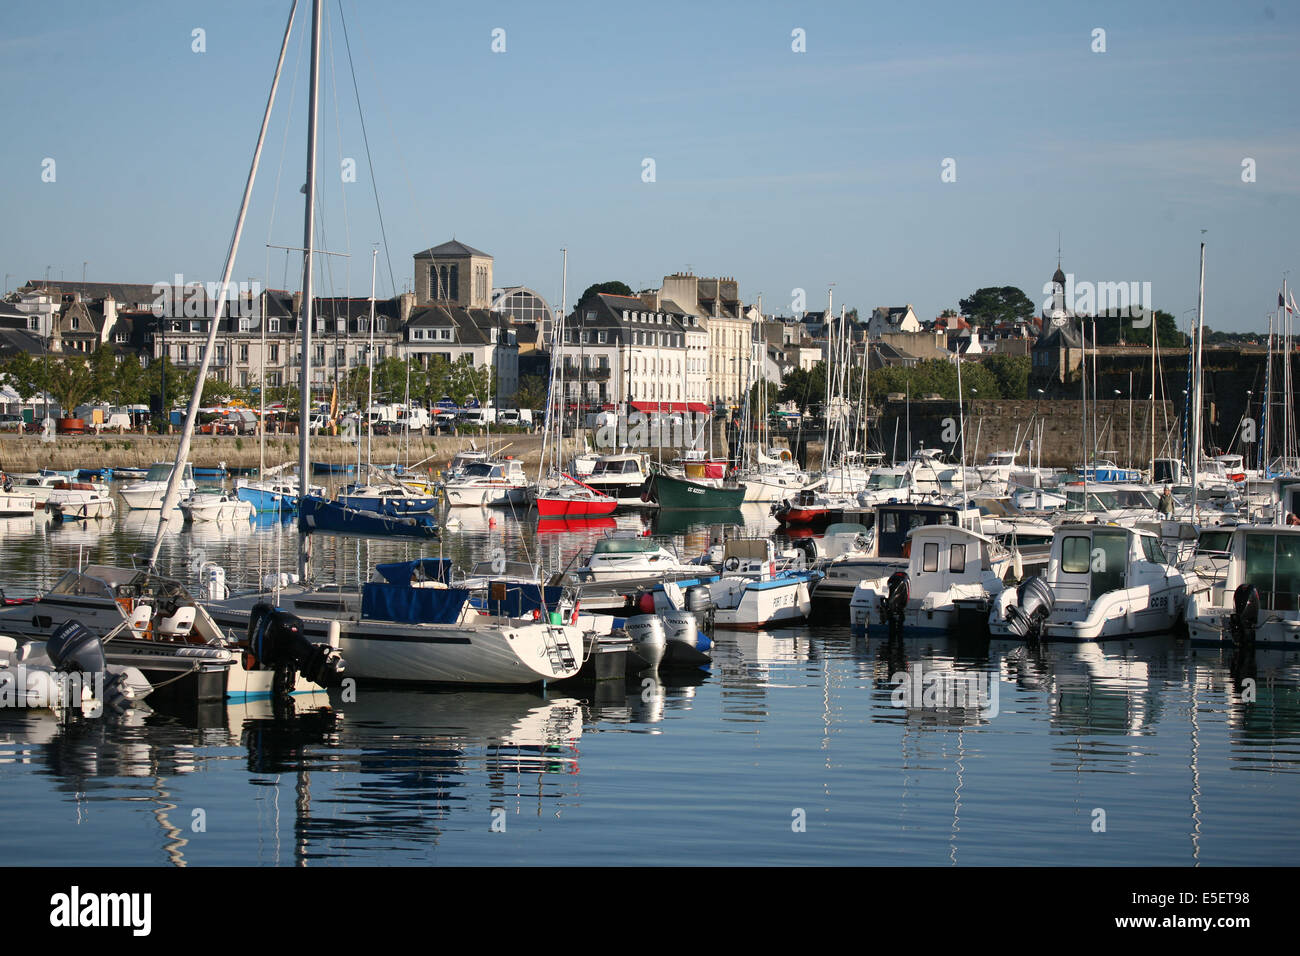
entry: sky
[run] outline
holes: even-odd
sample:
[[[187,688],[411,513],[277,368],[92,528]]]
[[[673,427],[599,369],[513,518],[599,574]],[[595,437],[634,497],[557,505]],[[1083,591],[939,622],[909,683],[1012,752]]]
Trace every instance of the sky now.
[[[369,294],[371,251],[379,241],[379,296],[411,286],[413,253],[453,237],[493,255],[495,286],[528,285],[559,306],[563,247],[568,250],[567,304],[591,283],[618,279],[640,290],[679,270],[735,277],[747,304],[762,296],[764,312],[790,314],[802,289],[807,309],[822,309],[832,287],[835,308],[910,305],[928,319],[984,286],[1018,285],[1038,305],[1058,259],[1077,282],[1150,282],[1153,304],[1187,322],[1197,303],[1199,242],[1206,241],[1206,325],[1226,331],[1264,330],[1285,271],[1299,265],[1300,133],[1295,95],[1300,54],[1300,2],[944,3],[482,3],[328,0],[322,47],[317,246],[347,255],[322,258],[316,285],[320,295]],[[43,277],[143,283],[220,279],[291,1],[46,3],[0,9],[0,67],[8,132],[0,156],[0,263],[6,290]],[[296,289],[299,266],[276,246],[302,246],[309,1],[299,9],[233,277]],[[347,161],[355,161],[355,182],[342,181]]]

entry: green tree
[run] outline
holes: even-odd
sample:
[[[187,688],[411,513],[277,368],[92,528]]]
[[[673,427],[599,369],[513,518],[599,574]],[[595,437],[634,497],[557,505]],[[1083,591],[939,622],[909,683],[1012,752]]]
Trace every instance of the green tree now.
[[[68,353],[58,357],[49,359],[45,390],[63,410],[65,415],[72,416],[78,406],[93,398],[98,384],[91,364],[84,355],[77,353]]]
[[[803,411],[820,409],[825,400],[826,382],[826,366],[824,361],[818,361],[809,371],[799,368],[793,369],[785,376],[778,394],[778,402],[793,402]]]
[[[1016,287],[987,287],[979,289],[969,297],[961,300],[959,304],[963,313],[973,325],[989,326],[1002,321],[1026,320],[1032,317],[1035,311],[1034,304],[1022,290]]]
[[[1028,397],[1028,382],[1031,369],[1031,361],[1028,356],[1016,355],[993,354],[983,359],[980,364],[991,373],[997,384],[999,397],[1009,399],[1022,399]]]
[[[539,409],[545,405],[548,381],[540,375],[526,375],[520,377],[519,384],[515,397],[516,406],[520,408]]]
[[[631,288],[621,281],[607,281],[589,286],[578,299],[579,306],[589,298],[599,294],[607,294],[625,296],[630,296],[634,294]]]

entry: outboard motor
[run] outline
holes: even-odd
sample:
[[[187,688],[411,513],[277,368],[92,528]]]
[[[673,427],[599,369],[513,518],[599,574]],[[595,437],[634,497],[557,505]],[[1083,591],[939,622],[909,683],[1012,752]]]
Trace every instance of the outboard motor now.
[[[637,654],[648,664],[650,669],[657,669],[663,659],[667,649],[667,636],[663,621],[656,614],[641,614],[627,619],[625,626],[628,635],[632,640]]]
[[[46,654],[53,666],[62,673],[78,675],[83,687],[87,685],[95,689],[97,698],[107,707],[121,714],[132,702],[143,698],[152,690],[152,686],[138,669],[133,667],[115,667],[109,670],[101,639],[78,622],[69,620],[60,626],[46,642]]]
[[[1051,590],[1041,576],[1036,575],[1023,582],[1017,589],[1017,604],[1009,606],[1006,611],[1006,618],[1008,630],[1017,637],[1035,642],[1040,639],[1043,626],[1054,608],[1054,596]]]
[[[1229,617],[1229,629],[1235,644],[1239,646],[1250,646],[1254,645],[1261,604],[1259,592],[1255,585],[1244,582],[1233,591],[1233,612]]]
[[[305,636],[302,620],[295,615],[262,602],[254,606],[250,613],[248,629],[248,648],[258,666],[275,671],[274,690],[277,695],[287,695],[293,692],[296,673],[323,687],[339,687],[346,666],[338,651],[326,643],[312,643]]]
[[[887,593],[882,603],[882,615],[888,627],[889,639],[895,640],[901,637],[906,609],[910,596],[910,584],[907,573],[903,571],[895,571],[887,581]]]
[[[710,589],[704,585],[696,585],[688,588],[685,593],[686,609],[694,615],[707,627],[712,618],[714,608]]]

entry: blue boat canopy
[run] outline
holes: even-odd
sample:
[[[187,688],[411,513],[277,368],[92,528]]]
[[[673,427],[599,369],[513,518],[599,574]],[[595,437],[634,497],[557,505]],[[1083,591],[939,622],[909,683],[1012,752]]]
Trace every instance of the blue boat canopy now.
[[[380,564],[376,565],[376,570],[388,582],[398,585],[410,585],[413,580],[424,581],[435,581],[450,585],[451,560],[446,558],[421,558],[413,561]]]

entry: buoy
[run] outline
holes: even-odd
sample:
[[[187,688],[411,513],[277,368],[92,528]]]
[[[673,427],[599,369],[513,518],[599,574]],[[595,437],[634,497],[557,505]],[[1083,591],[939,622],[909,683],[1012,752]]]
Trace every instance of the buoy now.
[[[653,613],[655,608],[654,595],[648,592],[642,594],[637,601],[637,607],[643,613]]]
[[[489,529],[495,528],[496,522],[495,517],[490,517],[488,525]]]

